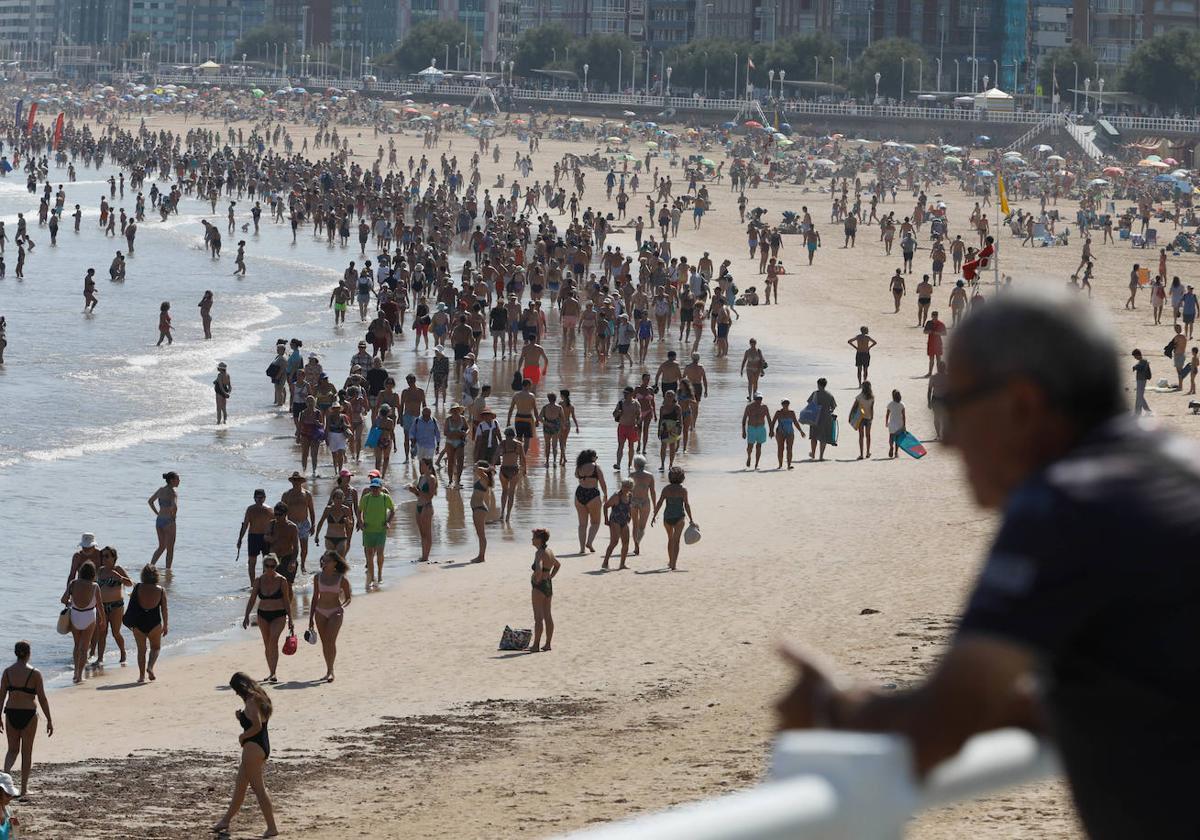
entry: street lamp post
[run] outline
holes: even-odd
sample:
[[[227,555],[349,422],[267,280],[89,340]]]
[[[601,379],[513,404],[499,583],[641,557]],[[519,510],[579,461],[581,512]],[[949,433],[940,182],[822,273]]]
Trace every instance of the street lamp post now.
[[[779,95],[779,99],[782,100],[784,99],[784,83],[786,75],[786,70],[780,70],[779,73],[780,84]]]
[[[1090,110],[1090,91],[1091,81],[1090,77],[1084,78],[1085,98],[1085,106],[1084,111],[1086,112]]]
[[[619,95],[621,91],[621,81],[623,61],[623,54],[622,50],[618,49],[618,69],[616,90]]]
[[[875,95],[874,104],[878,105],[880,97],[879,92],[879,87],[881,79],[881,73],[877,72],[874,74],[875,90]]]
[[[772,69],[768,71],[768,100],[770,99],[773,91],[773,83],[775,75],[775,71]]]
[[[734,71],[733,76],[733,97],[735,100],[739,99],[738,92],[738,53],[734,52],[733,57],[733,67]]]
[[[936,87],[938,92],[941,92],[942,59],[940,57],[936,59],[937,66],[937,70]]]
[[[444,66],[445,68],[449,68],[449,44],[445,42],[444,47],[445,51]]]
[[[707,82],[708,69],[707,60],[707,51],[703,51],[702,53],[704,60],[704,71],[703,94],[704,98],[708,99]]]
[[[998,60],[993,60],[995,72],[994,78],[996,86],[999,87],[1001,82],[999,69],[999,65]]]
[[[832,54],[830,57],[829,55],[830,60],[831,74],[831,88],[835,83],[835,58]],[[831,92],[832,95],[832,89]]]
[[[1105,83],[1105,79],[1101,78],[1098,81],[1098,94],[1097,115],[1103,115],[1103,91]]]
[[[710,36],[710,19],[712,10],[714,7],[714,3],[705,3],[705,15],[704,38],[707,40]]]
[[[902,56],[901,59],[901,72],[899,96],[900,105],[903,106],[904,102],[904,96],[906,57]]]
[[[669,99],[670,95],[670,81],[673,69],[672,67],[668,66],[666,69],[666,76],[665,99]]]
[[[1072,62],[1074,69],[1073,101],[1072,113],[1078,113],[1078,97],[1077,92],[1079,85],[1079,81],[1078,76],[1079,70],[1077,62]]]
[[[955,93],[958,94],[960,89],[959,86],[960,71],[959,60],[954,58],[955,74]]]
[[[587,81],[589,69],[589,64],[585,63],[583,66],[584,77],[583,80],[583,92],[586,94],[588,88]]]
[[[919,76],[917,93],[920,94],[923,89],[923,59],[919,58],[917,60],[918,62]]]

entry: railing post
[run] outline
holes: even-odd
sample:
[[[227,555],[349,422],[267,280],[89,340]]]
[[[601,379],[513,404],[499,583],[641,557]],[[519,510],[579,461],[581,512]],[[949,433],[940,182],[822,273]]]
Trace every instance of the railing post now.
[[[906,822],[917,809],[920,795],[912,773],[912,760],[908,742],[902,737],[890,735],[820,731],[789,731],[779,736],[769,773],[774,780],[814,774],[831,783],[837,792],[840,814],[838,839],[843,840],[901,840]]]

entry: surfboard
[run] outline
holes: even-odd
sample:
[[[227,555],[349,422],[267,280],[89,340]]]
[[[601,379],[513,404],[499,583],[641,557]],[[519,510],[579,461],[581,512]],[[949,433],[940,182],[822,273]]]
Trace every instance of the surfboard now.
[[[926,455],[927,451],[923,444],[910,432],[906,430],[902,433],[897,442],[899,448],[912,457],[918,459]]]

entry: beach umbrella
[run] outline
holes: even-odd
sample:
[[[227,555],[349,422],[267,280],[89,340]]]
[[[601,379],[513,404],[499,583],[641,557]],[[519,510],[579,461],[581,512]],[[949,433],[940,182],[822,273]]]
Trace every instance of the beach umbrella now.
[[[901,144],[895,141],[887,141],[881,144],[884,148],[900,148]]]
[[[1032,150],[1039,153],[1043,153],[1053,151],[1052,147],[1046,144],[1040,144],[1033,147]]]
[[[634,155],[626,153],[620,156],[617,160],[628,161],[636,161],[640,158]]]
[[[749,120],[744,123],[745,127],[757,129],[758,128],[763,128],[762,124],[757,121],[753,120]]]
[[[981,169],[975,173],[977,177],[986,178],[994,177],[994,172],[985,169]]]
[[[416,115],[420,113],[420,112],[417,108],[409,106],[409,107],[404,108],[403,113],[412,115]]]
[[[720,127],[724,129],[731,129],[736,127],[736,123],[732,121],[727,121],[722,123]]]
[[[481,121],[481,125],[487,127],[493,127],[497,124],[493,120],[489,119],[485,119]]]
[[[258,98],[265,96],[265,92],[259,88],[253,88],[250,92],[253,97]]]
[[[1059,155],[1051,155],[1046,158],[1047,162],[1048,161],[1060,162],[1065,161],[1065,158]]]
[[[636,116],[636,113],[631,111],[626,110],[622,112],[624,117],[632,117]]]
[[[1160,162],[1163,160],[1159,155],[1154,154],[1146,156],[1145,160],[1155,162]],[[106,90],[110,90],[107,87]]]
[[[1173,158],[1165,158],[1163,162],[1173,166],[1178,166],[1179,162]]]
[[[1160,160],[1151,160],[1150,158],[1146,158],[1139,161],[1137,165],[1144,168],[1159,169],[1166,169],[1170,167],[1167,164]]]
[[[1189,170],[1185,169],[1176,169],[1170,174],[1175,177],[1184,179],[1189,178],[1191,174]]]
[[[652,128],[658,128],[658,123],[651,121],[647,121],[643,123],[643,127]]]
[[[611,136],[607,138],[607,142],[614,143],[620,143],[624,142],[623,138],[616,136]]]
[[[986,144],[991,142],[990,136],[986,135],[980,135],[975,138],[975,142],[978,144]]]
[[[653,141],[648,141],[646,144],[648,147],[654,149],[658,148],[659,144],[657,142]]]
[[[712,160],[708,158],[702,158],[700,162],[703,165],[711,167],[715,167],[716,163]]]
[[[814,166],[831,167],[836,165],[834,161],[826,158],[818,159],[813,161]]]
[[[1159,183],[1172,182],[1176,181],[1176,178],[1169,174],[1164,173],[1155,176],[1154,181]]]
[[[1106,186],[1110,183],[1105,179],[1101,178],[1096,178],[1089,181],[1089,186]]]
[[[947,163],[957,165],[961,164],[962,162],[961,158],[951,155],[946,157],[942,160]]]
[[[1125,174],[1123,169],[1119,167],[1114,166],[1110,166],[1103,169],[1103,173],[1107,175],[1114,176],[1119,176]]]
[[[1020,177],[1037,178],[1042,177],[1043,173],[1031,170],[1027,170],[1019,173]]]

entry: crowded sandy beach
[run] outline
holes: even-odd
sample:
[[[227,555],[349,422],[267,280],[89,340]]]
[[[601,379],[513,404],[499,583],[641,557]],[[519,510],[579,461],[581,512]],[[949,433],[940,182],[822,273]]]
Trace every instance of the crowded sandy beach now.
[[[0,471],[24,568],[6,581],[5,645],[20,642],[0,684],[11,795],[22,838],[256,836],[545,837],[750,786],[761,780],[794,668],[778,651],[789,642],[820,653],[847,677],[887,693],[918,686],[942,660],[997,527],[943,434],[953,397],[948,350],[976,313],[1023,292],[1055,292],[1106,322],[1122,357],[1124,400],[1155,429],[1194,437],[1196,229],[1190,196],[1157,177],[1197,178],[1165,155],[1095,163],[1071,147],[950,146],[933,137],[806,136],[770,125],[535,113],[466,114],[461,107],[297,94],[262,108],[259,91],[174,91],[159,109],[114,89],[111,107],[71,107],[57,136],[53,114],[1,123],[0,387],[16,433],[2,441]],[[1074,836],[1081,832],[1065,785],[1049,782],[919,817],[913,838]]]

